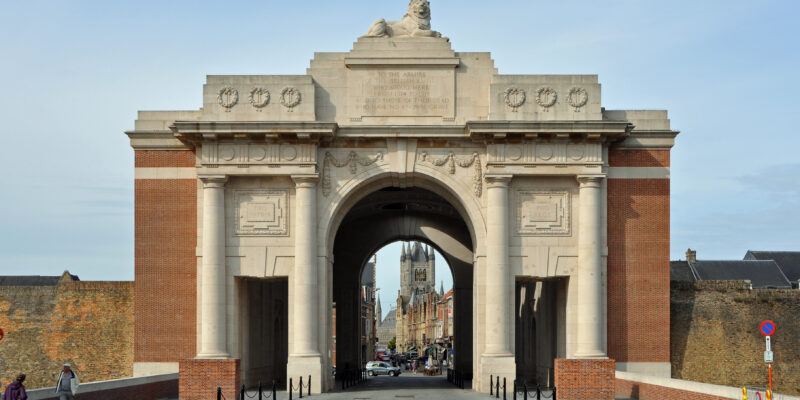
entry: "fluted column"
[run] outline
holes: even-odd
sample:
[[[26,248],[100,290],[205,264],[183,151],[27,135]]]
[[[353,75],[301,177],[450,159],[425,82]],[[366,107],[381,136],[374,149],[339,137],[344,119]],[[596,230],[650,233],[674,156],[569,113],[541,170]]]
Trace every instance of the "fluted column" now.
[[[203,184],[203,210],[201,296],[201,340],[198,358],[229,358],[226,333],[227,326],[226,317],[225,219],[224,214],[225,205],[224,194],[227,176],[205,176],[200,178]]]
[[[293,356],[319,356],[317,336],[318,309],[317,304],[320,295],[317,282],[317,250],[316,239],[317,231],[316,208],[316,198],[317,176],[293,176],[296,186],[295,241],[295,254],[293,276],[294,301]]]
[[[579,358],[599,358],[606,357],[603,342],[603,332],[605,317],[603,305],[602,278],[602,266],[601,203],[601,186],[604,176],[577,176],[580,186],[579,193],[578,264],[578,312],[577,349],[575,356]]]
[[[508,193],[511,176],[506,174],[499,176],[486,176],[488,205],[487,215],[486,260],[487,266],[485,282],[486,286],[486,340],[485,355],[511,355],[511,333],[513,329],[510,307],[512,292],[508,252],[509,229],[508,222]]]

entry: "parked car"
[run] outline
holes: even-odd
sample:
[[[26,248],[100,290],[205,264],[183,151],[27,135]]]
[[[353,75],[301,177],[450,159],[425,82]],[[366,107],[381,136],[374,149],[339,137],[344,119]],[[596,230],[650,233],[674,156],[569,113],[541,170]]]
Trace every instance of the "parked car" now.
[[[367,373],[373,376],[381,375],[398,376],[400,373],[400,369],[391,365],[389,362],[381,361],[369,361],[366,366]]]
[[[382,354],[377,357],[376,361],[385,361],[390,362],[391,360],[391,356],[386,354]]]

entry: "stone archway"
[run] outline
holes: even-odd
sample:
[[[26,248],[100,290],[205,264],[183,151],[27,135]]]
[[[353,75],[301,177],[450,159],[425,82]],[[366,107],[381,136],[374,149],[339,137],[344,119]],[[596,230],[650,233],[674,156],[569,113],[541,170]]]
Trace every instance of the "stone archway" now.
[[[453,274],[455,310],[454,337],[457,354],[455,368],[469,375],[473,372],[473,336],[473,246],[467,223],[450,203],[437,194],[425,189],[414,187],[404,189],[390,186],[373,192],[363,197],[348,210],[336,232],[333,251],[332,282],[333,300],[336,304],[337,315],[336,322],[337,370],[351,368],[367,361],[358,359],[358,336],[352,333],[359,332],[359,289],[358,284],[362,269],[368,257],[381,247],[396,240],[418,240],[433,246],[443,255]]]

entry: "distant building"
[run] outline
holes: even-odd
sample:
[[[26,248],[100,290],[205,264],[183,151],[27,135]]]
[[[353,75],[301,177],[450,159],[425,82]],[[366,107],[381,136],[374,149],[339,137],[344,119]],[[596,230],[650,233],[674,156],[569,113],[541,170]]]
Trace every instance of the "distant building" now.
[[[749,280],[753,289],[791,289],[793,286],[778,263],[772,259],[759,259],[754,253],[767,253],[765,252],[748,252],[744,260],[697,260],[697,252],[688,248],[685,261],[671,261],[670,266],[670,276],[673,281],[733,280]]]
[[[378,299],[377,314],[377,318],[379,321],[377,328],[378,348],[388,349],[390,340],[396,335],[396,309],[392,308],[382,321],[379,320],[382,316],[380,303],[380,299]]]
[[[787,278],[791,283],[793,288],[798,288],[800,283],[800,251],[758,251],[748,250],[744,258],[746,260],[772,260],[777,264]]]

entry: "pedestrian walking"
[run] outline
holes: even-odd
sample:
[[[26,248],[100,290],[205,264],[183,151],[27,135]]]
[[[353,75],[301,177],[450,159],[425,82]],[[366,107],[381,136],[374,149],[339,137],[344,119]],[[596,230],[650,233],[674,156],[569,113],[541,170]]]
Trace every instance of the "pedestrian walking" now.
[[[77,375],[71,370],[71,366],[68,362],[63,365],[63,370],[60,372],[56,386],[56,393],[60,400],[74,400],[74,397],[77,392],[79,385],[79,381]]]
[[[28,397],[23,383],[26,377],[26,374],[21,374],[16,377],[15,381],[14,381],[7,386],[4,395],[4,399],[9,400],[27,400]]]

